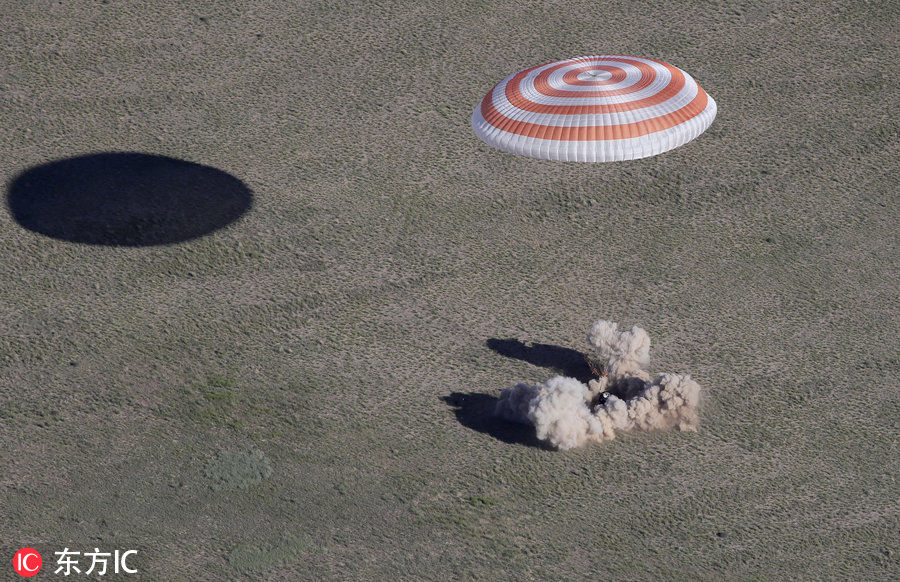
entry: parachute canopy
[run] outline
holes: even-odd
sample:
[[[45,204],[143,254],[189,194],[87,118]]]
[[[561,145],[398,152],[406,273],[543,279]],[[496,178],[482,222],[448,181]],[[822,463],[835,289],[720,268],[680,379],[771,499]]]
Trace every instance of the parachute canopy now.
[[[572,58],[528,68],[506,78],[490,90],[473,113],[471,122],[477,136],[490,145],[504,151],[546,160],[600,162],[636,159],[655,155],[687,143],[707,129],[714,120],[717,110],[716,102],[705,93],[691,76],[674,66],[647,58],[603,55]]]

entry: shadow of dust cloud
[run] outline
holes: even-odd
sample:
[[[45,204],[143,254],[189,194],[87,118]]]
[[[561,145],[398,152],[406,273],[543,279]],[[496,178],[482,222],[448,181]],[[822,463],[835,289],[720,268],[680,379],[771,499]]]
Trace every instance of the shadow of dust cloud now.
[[[218,169],[168,157],[138,153],[93,153],[56,161],[26,170],[9,184],[7,201],[12,216],[24,228],[56,239],[93,245],[136,246],[166,245],[190,240],[213,232],[235,221],[252,207],[253,192],[240,180]]]
[[[485,342],[488,348],[501,355],[509,358],[521,360],[533,365],[549,369],[555,373],[574,378],[584,383],[588,382],[595,377],[584,354],[573,349],[547,344],[533,344],[529,345],[517,339],[510,338],[506,339],[492,338]]]
[[[442,401],[453,408],[454,413],[459,423],[468,428],[490,436],[505,443],[529,446],[547,450],[553,450],[547,443],[538,440],[533,426],[511,422],[495,416],[494,412],[499,399],[495,396],[473,392],[469,393],[454,392],[446,396],[440,397]]]

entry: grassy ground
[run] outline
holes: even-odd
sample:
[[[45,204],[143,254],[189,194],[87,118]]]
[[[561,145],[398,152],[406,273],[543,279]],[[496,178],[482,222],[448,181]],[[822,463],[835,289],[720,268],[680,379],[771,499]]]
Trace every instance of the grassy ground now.
[[[141,579],[555,579],[666,580],[779,579],[885,580],[899,576],[898,449],[898,124],[897,6],[892,3],[695,2],[678,9],[652,2],[480,2],[424,3],[2,1],[0,174],[8,184],[30,167],[94,152],[132,151],[187,160],[228,173],[253,191],[253,207],[240,220],[202,238],[167,246],[93,246],[42,236],[0,212],[0,548],[8,558],[23,544],[38,548],[51,569],[54,550],[137,549]],[[495,152],[472,136],[468,115],[486,91],[503,76],[536,63],[594,53],[636,54],[667,61],[688,71],[718,101],[719,118],[697,141],[653,159],[601,165],[542,162]],[[495,346],[534,343],[581,350],[587,325],[599,317],[646,327],[654,341],[653,369],[689,372],[706,392],[700,433],[635,435],[590,449],[559,453],[536,446],[529,431],[495,424],[487,415],[499,390],[517,381],[542,381],[554,374],[554,361],[512,357]]]

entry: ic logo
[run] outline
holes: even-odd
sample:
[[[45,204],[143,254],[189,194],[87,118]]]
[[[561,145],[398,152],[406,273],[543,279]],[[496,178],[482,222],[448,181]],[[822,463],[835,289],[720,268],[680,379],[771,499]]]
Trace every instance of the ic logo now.
[[[15,554],[13,561],[13,568],[15,572],[24,577],[30,577],[36,575],[40,570],[42,566],[42,558],[38,551],[29,547],[24,547]]]

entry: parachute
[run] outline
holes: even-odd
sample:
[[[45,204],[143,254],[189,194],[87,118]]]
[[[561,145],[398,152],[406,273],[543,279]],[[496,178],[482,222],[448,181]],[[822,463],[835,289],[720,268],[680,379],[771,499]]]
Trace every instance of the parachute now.
[[[549,63],[522,70],[506,78],[490,90],[472,114],[471,122],[476,135],[486,143],[503,151],[546,160],[593,162],[629,160],[652,156],[680,146],[696,138],[712,124],[717,112],[716,103],[691,76],[674,66],[647,58],[603,55],[579,57]]]

